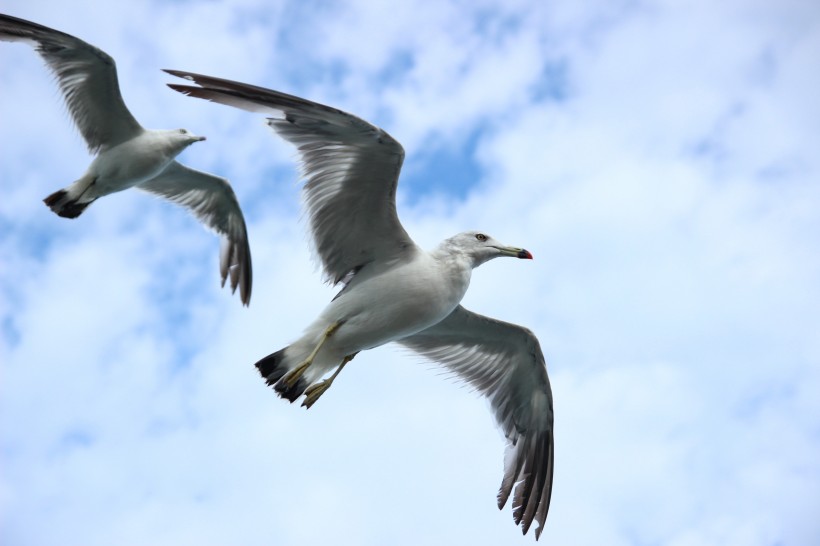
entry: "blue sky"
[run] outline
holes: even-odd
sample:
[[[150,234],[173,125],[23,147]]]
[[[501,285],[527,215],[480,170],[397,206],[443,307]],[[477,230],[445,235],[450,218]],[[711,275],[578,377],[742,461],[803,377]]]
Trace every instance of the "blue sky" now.
[[[105,197],[72,222],[52,214],[40,200],[80,176],[90,159],[40,58],[26,45],[0,43],[0,314],[0,540],[5,544],[532,544],[495,505],[504,445],[484,401],[428,364],[391,346],[361,354],[310,412],[282,401],[258,379],[252,362],[294,340],[335,292],[322,282],[306,243],[292,148],[272,135],[259,116],[184,97],[168,89],[162,67],[190,70],[266,86],[332,104],[378,124],[403,143],[407,156],[398,198],[399,214],[409,233],[425,248],[458,231],[477,228],[534,253],[533,262],[495,260],[476,271],[464,305],[473,310],[527,326],[540,337],[556,398],[556,476],[543,544],[806,545],[820,541],[820,218],[820,72],[820,8],[809,2],[406,2],[266,2],[255,0],[114,4],[10,1],[2,11],[74,34],[115,57],[126,104],[146,128],[187,128],[209,138],[182,154],[183,163],[230,178],[246,213],[256,274],[251,307],[218,286],[217,240],[181,209],[135,191]]]

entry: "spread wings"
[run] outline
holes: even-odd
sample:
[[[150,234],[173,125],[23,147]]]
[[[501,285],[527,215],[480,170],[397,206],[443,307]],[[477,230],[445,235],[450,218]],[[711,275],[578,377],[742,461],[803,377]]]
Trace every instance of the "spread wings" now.
[[[393,262],[411,258],[418,249],[399,221],[395,204],[396,188],[404,154],[402,146],[387,133],[361,119],[340,110],[276,91],[241,83],[185,72],[166,70],[171,74],[193,81],[197,86],[169,84],[171,88],[188,95],[213,101],[250,111],[277,115],[282,117],[269,118],[268,123],[278,134],[296,146],[301,156],[305,182],[304,191],[310,226],[316,250],[322,262],[326,280],[337,283],[372,262]]]
[[[73,36],[32,22],[6,15],[0,15],[0,40],[34,43],[36,51],[41,55],[55,76],[65,99],[70,114],[92,153],[112,147],[141,133],[143,129],[124,104],[119,88],[115,61],[103,51]]]
[[[440,323],[397,342],[430,359],[440,363],[473,386],[490,400],[497,422],[509,442],[505,456],[505,472],[498,495],[498,507],[503,508],[514,488],[513,503],[513,517],[526,534],[533,521],[540,523],[534,534],[539,537],[547,516],[551,495],[554,465],[553,421],[553,400],[543,354],[535,336],[525,328],[476,314],[459,306]]]
[[[205,225],[221,235],[222,241],[220,252],[220,270],[223,287],[229,275],[231,280],[231,287],[234,292],[238,286],[243,304],[248,305],[251,296],[252,280],[251,257],[244,218],[234,192],[227,180],[210,174],[192,169],[174,161],[158,176],[148,181],[140,183],[137,187],[166,198],[187,208]]]

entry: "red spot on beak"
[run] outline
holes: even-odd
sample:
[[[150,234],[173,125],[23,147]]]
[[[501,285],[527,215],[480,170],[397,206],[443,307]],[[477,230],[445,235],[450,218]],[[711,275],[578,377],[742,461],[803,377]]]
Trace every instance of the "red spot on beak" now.
[[[532,254],[528,251],[524,249],[523,249],[521,250],[520,250],[517,256],[520,259],[533,259],[533,258]]]

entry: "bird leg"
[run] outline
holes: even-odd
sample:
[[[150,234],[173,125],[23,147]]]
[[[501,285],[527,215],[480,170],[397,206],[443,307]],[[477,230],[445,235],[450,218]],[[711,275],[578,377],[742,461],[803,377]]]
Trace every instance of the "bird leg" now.
[[[282,379],[282,381],[288,388],[293,387],[302,376],[306,370],[312,363],[321,348],[327,340],[338,328],[344,321],[339,321],[332,324],[327,328],[316,346],[306,359],[287,373]]]
[[[309,409],[327,389],[331,386],[333,381],[339,374],[344,366],[354,358],[358,352],[346,356],[332,375],[328,378],[318,383],[312,385],[307,388],[304,393],[306,397],[302,405]]]

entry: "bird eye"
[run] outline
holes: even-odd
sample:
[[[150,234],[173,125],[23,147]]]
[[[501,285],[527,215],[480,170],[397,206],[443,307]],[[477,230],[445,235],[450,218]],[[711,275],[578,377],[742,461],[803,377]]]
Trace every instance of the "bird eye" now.
[[[487,240],[487,236],[481,233],[479,233],[475,235],[475,238],[479,241],[483,242]]]
[[[187,134],[187,130],[185,129],[179,129],[179,133],[182,134]]]

